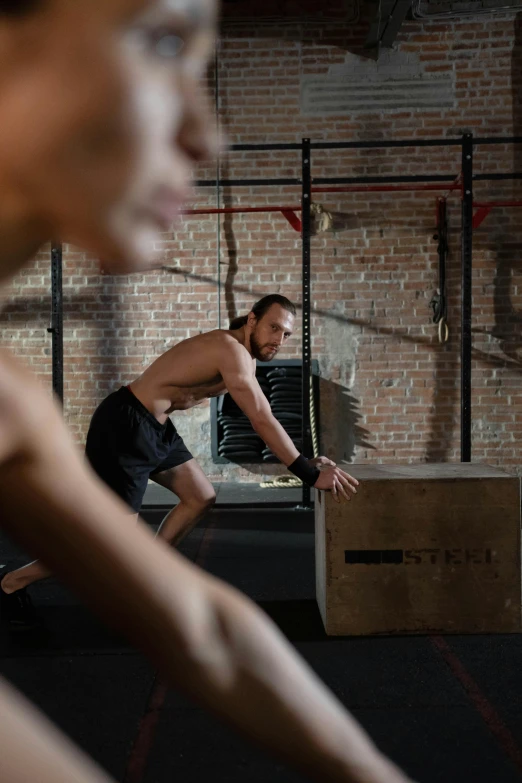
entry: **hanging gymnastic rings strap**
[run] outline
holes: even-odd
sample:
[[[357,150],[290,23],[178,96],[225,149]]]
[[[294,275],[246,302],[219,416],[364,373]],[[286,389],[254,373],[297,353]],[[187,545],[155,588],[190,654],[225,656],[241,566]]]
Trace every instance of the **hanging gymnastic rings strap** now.
[[[447,342],[449,338],[449,329],[446,321],[443,316],[438,323],[438,333],[439,343],[443,344]]]

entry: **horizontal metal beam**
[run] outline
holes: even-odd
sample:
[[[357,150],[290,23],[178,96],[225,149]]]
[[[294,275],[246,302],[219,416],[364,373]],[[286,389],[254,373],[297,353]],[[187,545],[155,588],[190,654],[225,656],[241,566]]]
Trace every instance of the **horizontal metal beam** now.
[[[266,144],[232,144],[226,147],[227,151],[268,151],[273,150],[277,151],[290,150],[300,150],[302,145],[295,143],[268,143]]]
[[[186,209],[181,213],[184,215],[220,214],[251,213],[263,213],[293,211],[300,211],[302,206],[261,206],[257,207],[238,206],[234,207]]]
[[[362,177],[344,178],[340,177],[326,178],[318,178],[314,179],[314,185],[340,185],[381,183],[385,184],[398,182],[451,182],[456,179],[455,174],[447,174],[445,175],[431,175],[384,177]],[[299,179],[276,178],[264,179],[259,178],[257,179],[228,179],[219,181],[220,187],[238,187],[261,186],[270,186],[275,185],[286,186],[293,185],[298,186],[301,184]],[[197,180],[195,185],[199,187],[215,187],[217,180]]]
[[[312,193],[346,193],[355,192],[359,193],[386,192],[407,192],[430,191],[446,192],[454,190],[461,190],[461,186],[458,182],[446,183],[435,184],[437,183],[428,184],[418,183],[419,184],[375,185],[362,185],[350,186],[328,187],[312,187]]]
[[[373,148],[380,149],[407,147],[427,147],[450,146],[461,146],[461,139],[399,139],[387,141],[379,140],[344,142],[311,142],[312,149],[369,149]]]
[[[484,181],[507,180],[513,180],[522,179],[522,172],[512,172],[508,173],[489,173],[474,175],[473,178],[474,181]]]
[[[222,187],[241,187],[256,186],[287,185],[298,186],[301,184],[299,178],[267,178],[265,179],[259,178],[257,179],[223,179],[219,180],[219,185]],[[216,187],[216,179],[212,180],[196,180],[195,185],[199,187]]]
[[[317,178],[313,179],[314,185],[340,185],[363,184],[386,184],[416,182],[443,182],[454,183],[456,179],[455,173],[449,173],[440,175],[410,175],[391,177]],[[299,179],[278,178],[260,179],[234,179],[220,180],[218,184],[222,187],[267,186],[297,186],[301,184]],[[515,180],[522,179],[522,172],[488,173],[473,176],[473,181],[481,181]],[[198,187],[216,187],[216,180],[197,180],[194,184]]]
[[[360,184],[373,184],[431,182],[453,182],[458,177],[452,173],[438,175],[404,175],[392,177],[381,177],[377,176],[357,177],[348,178],[338,177],[314,178],[313,185]]]
[[[483,145],[490,144],[513,144],[522,143],[522,137],[474,137],[473,142],[474,146],[479,144]]]
[[[358,141],[346,142],[311,142],[311,149],[369,149],[374,148],[383,149],[403,147],[427,147],[450,146],[461,146],[461,138],[427,139],[415,139],[411,139]],[[262,143],[258,144],[232,144],[227,147],[227,151],[269,151],[300,150],[301,145],[297,143]],[[522,137],[476,137],[473,141],[474,145],[517,144],[522,144]]]

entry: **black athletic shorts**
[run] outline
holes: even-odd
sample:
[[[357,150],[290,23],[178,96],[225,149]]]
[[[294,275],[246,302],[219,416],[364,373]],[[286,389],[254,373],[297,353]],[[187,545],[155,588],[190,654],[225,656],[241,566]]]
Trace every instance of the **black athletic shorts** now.
[[[109,487],[137,513],[140,509],[149,477],[193,459],[169,418],[163,425],[152,415],[127,387],[121,387],[101,402],[92,417],[86,441],[86,455],[94,470]]]

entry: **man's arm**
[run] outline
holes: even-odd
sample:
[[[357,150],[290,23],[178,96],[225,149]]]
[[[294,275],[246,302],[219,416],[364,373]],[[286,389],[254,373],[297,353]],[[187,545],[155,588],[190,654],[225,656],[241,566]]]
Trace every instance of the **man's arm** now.
[[[272,413],[269,403],[260,386],[253,372],[252,361],[248,354],[242,346],[238,345],[225,353],[219,367],[222,376],[227,390],[238,406],[249,419],[253,428],[282,463],[287,466],[293,463],[298,457],[299,453],[288,434]]]
[[[19,444],[0,470],[0,501],[3,526],[32,554],[39,557],[101,615],[149,654],[170,682],[233,725],[239,731],[320,783],[407,783],[407,778],[380,754],[364,732],[297,655],[270,620],[238,592],[199,570],[158,539],[142,524],[128,525],[128,509],[114,497],[84,464],[67,435],[59,413],[43,391],[36,389],[31,375],[11,366],[17,400],[5,400],[0,392],[0,433],[6,420],[16,421],[20,434]],[[36,409],[41,428],[26,427],[28,402]],[[0,366],[0,382],[6,379],[6,366]]]
[[[253,428],[282,463],[287,467],[292,466],[300,456],[290,437],[272,413],[268,400],[262,391],[253,372],[252,361],[247,351],[238,343],[225,350],[219,364],[219,368],[228,392],[250,421]],[[357,481],[332,463],[329,467],[322,468],[320,472],[316,472],[309,483],[320,489],[333,491],[335,500],[338,500],[338,492],[348,501],[351,494],[356,492]],[[307,472],[306,460],[301,459]],[[305,472],[304,481],[308,480]],[[295,470],[296,475],[301,475]]]

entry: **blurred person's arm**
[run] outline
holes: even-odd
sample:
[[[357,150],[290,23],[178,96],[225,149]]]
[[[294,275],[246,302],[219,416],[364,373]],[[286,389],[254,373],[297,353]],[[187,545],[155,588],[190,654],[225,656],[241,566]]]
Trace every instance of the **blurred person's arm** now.
[[[406,783],[407,777],[379,753],[367,735],[300,658],[272,622],[243,595],[200,570],[153,536],[144,524],[131,525],[127,508],[91,473],[72,444],[55,406],[29,373],[10,357],[0,353],[0,444],[10,444],[9,453],[0,454],[0,502],[2,526],[33,555],[39,557],[101,615],[149,654],[170,682],[250,738],[314,780],[362,783]]]
[[[4,783],[115,783],[98,767],[24,698],[4,682],[0,680],[0,780]]]

